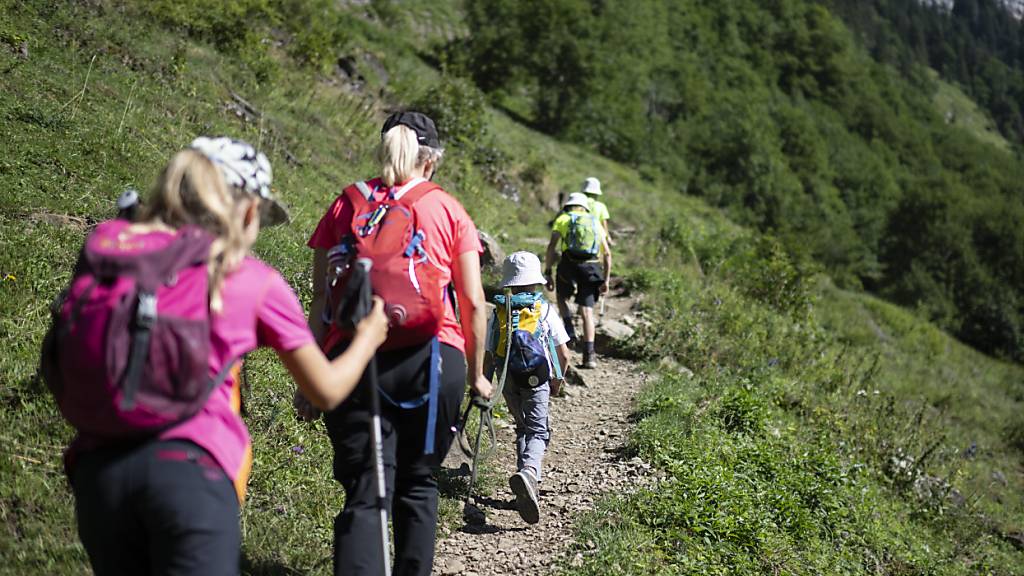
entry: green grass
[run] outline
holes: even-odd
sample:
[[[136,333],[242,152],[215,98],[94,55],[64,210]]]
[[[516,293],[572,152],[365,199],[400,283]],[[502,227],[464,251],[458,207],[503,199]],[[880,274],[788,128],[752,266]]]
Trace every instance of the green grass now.
[[[5,535],[0,541],[1,573],[80,573],[87,562],[75,532],[72,501],[61,469],[61,452],[72,433],[59,417],[47,392],[33,379],[49,302],[66,281],[84,235],[92,224],[113,215],[113,201],[126,185],[148,190],[162,162],[197,135],[225,133],[248,139],[268,152],[275,168],[275,188],[292,211],[292,226],[263,231],[255,252],[278,268],[307,303],[310,296],[310,253],[304,242],[328,204],[347,182],[373,174],[372,147],[383,113],[378,99],[345,92],[272,52],[275,82],[257,82],[250,68],[235,57],[105,5],[94,11],[79,5],[52,6],[42,2],[3,7],[1,26],[29,39],[30,57],[25,61],[0,44],[0,114],[5,153],[0,165],[0,269],[5,277],[0,300],[0,332],[8,343],[0,359],[2,447],[0,451],[0,509]],[[321,424],[297,423],[291,408],[292,382],[272,354],[258,351],[249,361],[252,389],[247,420],[254,437],[255,466],[242,519],[248,573],[306,573],[329,571],[332,518],[342,505],[341,487],[331,480],[331,451]],[[472,169],[464,176],[457,165],[439,178],[476,214],[498,214],[504,203],[488,195],[483,184],[462,187],[452,179],[473,180]],[[258,109],[260,117],[239,118],[235,93]],[[446,501],[446,522],[454,524],[461,509]]]
[[[271,81],[260,81],[244,58],[153,23],[132,4],[101,3],[96,11],[80,5],[33,2],[3,6],[0,17],[2,36],[28,39],[30,57],[24,61],[7,43],[0,43],[0,88],[6,96],[0,103],[5,154],[0,161],[0,272],[4,278],[0,303],[0,332],[7,344],[0,361],[0,398],[3,402],[0,460],[0,512],[6,536],[0,540],[1,573],[79,573],[87,563],[74,528],[73,505],[61,468],[61,451],[71,436],[44,388],[34,379],[39,344],[46,326],[48,304],[66,282],[79,247],[90,226],[113,215],[113,201],[127,185],[148,191],[163,161],[197,135],[225,133],[248,139],[268,152],[275,169],[275,188],[290,209],[294,223],[262,233],[255,252],[278,268],[306,303],[310,297],[309,252],[303,245],[325,208],[347,182],[373,174],[372,147],[386,104],[375,96],[350,92],[290,60],[283,49],[269,49]],[[248,360],[252,386],[247,422],[254,436],[255,465],[242,518],[247,573],[322,572],[329,568],[331,520],[343,502],[340,487],[331,479],[329,446],[321,425],[297,423],[290,407],[292,383],[272,354],[260,351]],[[462,201],[482,229],[503,234],[507,247],[519,246],[521,237],[545,237],[548,212],[527,201],[516,205],[502,198],[491,181],[459,149],[451,149],[438,179]],[[408,56],[409,47],[380,47],[372,38],[358,37],[351,40],[362,49],[395,59],[388,62],[391,73],[437,79],[421,61]],[[394,80],[389,86],[391,97],[413,102],[429,87]],[[459,523],[461,494],[452,486],[452,497],[442,502],[443,521],[450,529]],[[511,177],[517,177],[521,146],[509,147]],[[240,98],[254,106],[260,116],[238,116]],[[499,484],[486,467],[481,486],[488,492]]]
[[[936,109],[945,120],[947,124],[958,126],[965,129],[981,141],[990,144],[1007,151],[1012,150],[1012,146],[1000,133],[987,113],[965,94],[959,86],[942,80],[934,70],[928,69],[929,76],[936,86],[932,99]]]
[[[611,497],[578,528],[577,561],[562,566],[566,574],[1023,574],[1024,558],[1003,536],[1021,529],[1023,457],[1006,425],[1019,421],[1024,397],[1021,366],[996,362],[960,344],[908,312],[862,294],[840,291],[824,280],[789,291],[797,303],[810,296],[809,309],[767,304],[747,275],[648,272],[632,276],[632,282],[647,291],[647,317],[655,319],[634,347],[653,360],[669,354],[696,372],[692,380],[666,373],[641,396],[629,449],[667,473],[665,482],[631,497]],[[720,269],[729,271],[729,260],[746,258],[741,247]],[[778,265],[772,259],[760,261],[766,269]]]
[[[996,362],[957,343],[908,312],[859,293],[841,291],[696,199],[683,196],[671,185],[526,129],[502,113],[488,110],[484,119],[496,154],[483,161],[471,149],[452,147],[439,176],[484,229],[501,238],[505,248],[543,250],[552,199],[593,175],[601,178],[615,227],[636,228],[617,242],[616,265],[646,297],[654,324],[633,347],[652,360],[669,354],[696,371],[693,381],[668,376],[643,393],[631,448],[663,470],[670,480],[658,490],[610,500],[579,529],[583,566],[565,570],[577,573],[888,573],[892,574],[1023,573],[1021,556],[998,534],[1021,529],[1024,445],[1021,367]],[[309,59],[325,39],[310,32],[301,45],[248,39],[235,46],[212,34],[167,26],[166,2],[65,3],[0,1],[0,214],[0,334],[6,346],[0,358],[0,559],[0,573],[79,574],[87,563],[76,533],[60,453],[71,434],[34,374],[49,301],[66,282],[78,248],[90,225],[113,215],[112,202],[126,185],[147,189],[164,161],[198,134],[224,133],[246,138],[268,152],[275,169],[275,187],[291,209],[293,225],[263,232],[255,251],[282,272],[306,303],[310,296],[308,236],[326,206],[347,182],[373,174],[372,145],[386,108],[420,100],[446,78],[427,64],[439,41],[463,34],[455,2],[390,4],[395,13],[381,20],[346,11],[339,51],[374,55],[392,77],[386,84],[368,68],[365,92],[352,92],[336,81],[329,62]],[[330,448],[321,424],[298,423],[290,407],[292,382],[271,353],[259,352],[249,358],[252,391],[248,404],[256,461],[242,517],[246,574],[328,573],[332,520],[342,503],[341,489],[330,478]],[[950,481],[966,503],[916,493],[912,483],[891,468],[892,455],[922,455],[937,441],[921,471]],[[453,480],[440,507],[448,530],[459,524],[459,483]],[[500,194],[500,181],[519,189],[518,204]],[[484,474],[483,489],[492,492],[500,480],[492,469]],[[239,117],[240,98],[252,104],[260,115]],[[296,23],[283,19],[281,36],[296,33]],[[18,55],[23,39],[29,43],[28,60]],[[976,456],[961,456],[973,442]]]

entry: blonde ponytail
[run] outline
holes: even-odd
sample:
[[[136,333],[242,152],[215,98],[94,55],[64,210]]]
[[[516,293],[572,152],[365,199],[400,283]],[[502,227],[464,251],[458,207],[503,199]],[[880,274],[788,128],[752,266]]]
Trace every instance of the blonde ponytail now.
[[[379,150],[378,157],[381,167],[381,173],[384,184],[390,187],[406,182],[411,178],[416,167],[419,154],[419,146],[416,134],[413,130],[403,125],[397,125],[386,132],[383,136]]]
[[[219,313],[223,307],[221,293],[226,276],[240,264],[246,255],[247,249],[244,239],[244,227],[236,209],[237,203],[249,196],[244,192],[228,187],[219,169],[204,155],[194,150],[186,150],[176,153],[161,174],[145,211],[142,216],[142,221],[157,221],[175,229],[185,225],[195,225],[205,229],[216,237],[211,245],[208,263],[210,309]]]

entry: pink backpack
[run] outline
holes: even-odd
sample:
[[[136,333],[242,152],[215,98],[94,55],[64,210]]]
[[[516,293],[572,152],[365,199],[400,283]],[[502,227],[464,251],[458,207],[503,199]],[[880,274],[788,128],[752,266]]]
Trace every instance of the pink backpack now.
[[[81,433],[110,438],[129,438],[155,433],[193,415],[203,407],[211,391],[227,377],[232,361],[213,379],[209,374],[210,326],[207,267],[211,236],[202,229],[190,226],[181,227],[170,242],[154,241],[152,236],[118,237],[129,224],[120,220],[101,223],[83,245],[70,286],[58,297],[53,309],[53,320],[43,344],[40,370],[64,417]]]

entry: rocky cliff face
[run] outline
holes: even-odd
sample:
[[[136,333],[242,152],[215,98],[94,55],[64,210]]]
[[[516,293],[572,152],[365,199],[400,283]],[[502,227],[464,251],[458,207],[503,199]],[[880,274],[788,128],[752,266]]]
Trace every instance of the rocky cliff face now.
[[[998,0],[1012,16],[1019,20],[1024,18],[1024,0]],[[956,0],[920,0],[922,4],[935,7],[941,10],[951,11]]]
[[[1024,0],[1003,0],[1003,4],[1010,12],[1013,16],[1019,20],[1024,18]]]

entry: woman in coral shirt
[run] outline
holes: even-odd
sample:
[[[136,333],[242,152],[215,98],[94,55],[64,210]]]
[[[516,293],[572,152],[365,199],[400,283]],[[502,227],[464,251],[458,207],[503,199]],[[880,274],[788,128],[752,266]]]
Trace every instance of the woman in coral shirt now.
[[[331,204],[308,244],[314,251],[314,299],[310,312],[310,325],[328,356],[338,354],[347,346],[346,335],[332,323],[324,321],[327,287],[328,252],[357,233],[352,219],[362,226],[374,216],[360,211],[374,202],[419,196],[411,211],[420,240],[415,245],[420,261],[435,266],[440,286],[453,286],[459,315],[450,296],[443,298],[443,311],[433,337],[424,343],[378,351],[378,390],[382,399],[383,445],[388,507],[391,513],[395,543],[394,573],[398,575],[429,575],[432,568],[438,500],[437,484],[432,474],[450,447],[466,382],[479,394],[489,398],[492,388],[483,374],[484,341],[487,315],[479,267],[481,247],[476,227],[460,203],[430,180],[443,154],[433,121],[422,113],[402,112],[391,115],[384,124],[379,152],[381,177],[355,184]],[[346,491],[345,508],[335,519],[334,574],[383,574],[374,475],[369,429],[370,409],[360,398],[352,397],[326,416],[327,429],[334,448],[334,475]],[[316,412],[297,394],[296,405],[302,415],[315,418]],[[352,196],[357,188],[362,197],[355,206]],[[402,329],[393,322],[392,335],[400,334]],[[385,302],[389,309],[398,307],[395,302]]]

